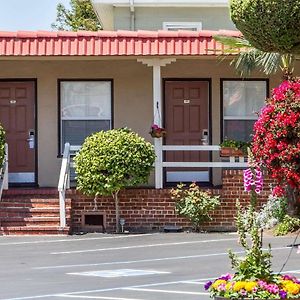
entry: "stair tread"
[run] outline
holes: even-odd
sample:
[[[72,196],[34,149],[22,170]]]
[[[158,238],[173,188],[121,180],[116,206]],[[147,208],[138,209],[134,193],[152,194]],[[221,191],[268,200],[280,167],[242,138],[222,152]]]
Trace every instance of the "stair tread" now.
[[[0,229],[3,230],[7,229],[16,230],[20,230],[24,229],[29,230],[46,229],[44,230],[51,229],[60,229],[62,228],[58,225],[31,225],[27,226],[25,225],[23,226],[1,226]],[[69,226],[65,226],[67,227],[63,228],[64,230],[69,228]]]

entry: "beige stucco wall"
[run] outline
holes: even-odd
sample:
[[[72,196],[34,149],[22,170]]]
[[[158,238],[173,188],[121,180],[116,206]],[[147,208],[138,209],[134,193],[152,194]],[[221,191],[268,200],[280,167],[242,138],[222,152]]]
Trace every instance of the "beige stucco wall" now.
[[[229,9],[225,7],[192,7],[188,8],[172,7],[139,7],[135,9],[135,30],[158,30],[163,28],[163,22],[202,22],[202,29],[210,30],[229,29],[231,30],[236,29],[229,16]],[[114,30],[130,30],[131,19],[130,8],[114,7]]]
[[[38,182],[40,186],[57,186],[60,164],[60,160],[57,156],[58,152],[58,122],[57,117],[58,106],[57,79],[90,79],[94,78],[114,80],[114,127],[128,126],[143,136],[150,140],[148,132],[153,119],[152,112],[152,69],[138,62],[134,59],[128,60],[111,60],[92,60],[81,61],[75,60],[63,61],[21,61],[0,61],[0,78],[4,79],[13,78],[37,78],[38,111]],[[162,68],[162,78],[210,78],[212,83],[212,128],[213,144],[218,144],[220,136],[220,78],[239,78],[228,62],[220,62],[215,60],[193,59],[188,60],[179,59],[174,63]],[[270,82],[271,87],[279,82],[279,78],[273,78]]]

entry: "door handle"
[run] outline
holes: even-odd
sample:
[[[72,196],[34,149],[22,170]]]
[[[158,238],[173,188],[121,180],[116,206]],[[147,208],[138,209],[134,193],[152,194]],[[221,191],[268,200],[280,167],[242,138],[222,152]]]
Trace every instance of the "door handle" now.
[[[28,136],[29,136],[27,140],[29,147],[29,149],[34,149],[35,147],[35,135],[34,130],[29,130],[29,132]]]
[[[209,143],[209,136],[208,129],[203,129],[202,134],[202,138],[201,140],[203,145],[208,145]]]

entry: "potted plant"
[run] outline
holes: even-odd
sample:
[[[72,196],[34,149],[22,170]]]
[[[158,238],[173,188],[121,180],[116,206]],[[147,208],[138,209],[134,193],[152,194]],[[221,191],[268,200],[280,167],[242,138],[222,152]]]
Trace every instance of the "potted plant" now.
[[[161,127],[156,124],[153,124],[150,129],[150,135],[154,138],[160,138],[165,136],[167,132],[166,131],[165,129]]]
[[[245,156],[247,153],[247,148],[249,147],[249,143],[241,141],[230,139],[225,139],[220,145],[220,156],[224,157],[237,156]]]
[[[205,289],[210,292],[210,297],[216,300],[233,299],[300,299],[300,282],[297,278],[288,275],[274,274],[271,269],[271,248],[269,244],[269,251],[263,251],[262,246],[262,232],[255,217],[256,205],[256,196],[262,189],[262,173],[257,166],[253,165],[250,168],[244,171],[244,180],[245,190],[251,193],[250,205],[248,209],[242,209],[241,205],[237,203],[237,211],[236,224],[241,245],[245,250],[245,257],[241,258],[230,251],[229,256],[232,266],[236,273],[232,274],[227,274],[205,284]],[[250,235],[250,241],[246,238]]]

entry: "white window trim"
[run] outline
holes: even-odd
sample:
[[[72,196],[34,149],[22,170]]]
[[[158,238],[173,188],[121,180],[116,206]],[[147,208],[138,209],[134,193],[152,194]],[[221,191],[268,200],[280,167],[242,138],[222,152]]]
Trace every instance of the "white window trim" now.
[[[202,30],[202,22],[163,22],[163,29],[166,30],[174,29],[181,30],[179,29],[185,30],[191,29],[190,30],[196,29],[196,31],[198,31]]]

